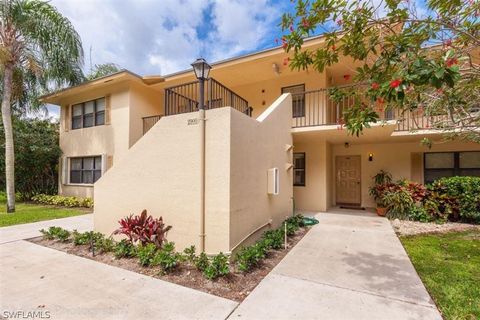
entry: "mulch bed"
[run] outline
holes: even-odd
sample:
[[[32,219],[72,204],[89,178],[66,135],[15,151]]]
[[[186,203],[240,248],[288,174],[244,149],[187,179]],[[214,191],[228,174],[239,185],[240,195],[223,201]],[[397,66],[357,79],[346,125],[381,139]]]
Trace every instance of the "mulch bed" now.
[[[397,234],[403,236],[407,236],[421,234],[435,233],[458,232],[472,230],[480,230],[480,225],[469,224],[465,223],[447,222],[442,224],[431,222],[427,223],[423,222],[402,220],[394,219],[391,223],[394,229]]]
[[[231,272],[228,276],[219,278],[212,281],[205,278],[201,272],[197,270],[195,266],[190,265],[186,262],[180,263],[178,267],[173,271],[167,274],[162,274],[160,267],[143,267],[139,265],[137,258],[126,258],[116,259],[112,253],[104,253],[93,255],[86,245],[75,246],[71,241],[63,243],[55,240],[46,240],[41,237],[30,239],[33,243],[107,264],[163,280],[211,294],[239,302],[243,301],[260,282],[283,258],[304,236],[308,232],[309,228],[300,228],[294,236],[288,238],[288,248],[279,250],[271,250],[261,264],[249,273],[238,272],[232,264],[231,268]]]

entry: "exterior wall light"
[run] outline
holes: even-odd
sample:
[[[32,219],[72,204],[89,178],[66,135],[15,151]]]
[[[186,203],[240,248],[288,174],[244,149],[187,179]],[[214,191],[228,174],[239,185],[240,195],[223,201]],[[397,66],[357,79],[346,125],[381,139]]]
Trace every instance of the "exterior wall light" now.
[[[345,148],[349,148],[350,146],[349,142],[345,142],[344,145]]]
[[[370,161],[373,161],[373,153],[369,153],[368,160],[368,161],[372,162]]]

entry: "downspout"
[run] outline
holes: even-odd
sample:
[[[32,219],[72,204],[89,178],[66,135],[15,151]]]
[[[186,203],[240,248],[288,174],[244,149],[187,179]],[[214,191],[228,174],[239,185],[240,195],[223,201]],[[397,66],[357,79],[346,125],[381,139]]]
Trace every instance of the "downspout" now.
[[[205,150],[206,138],[206,124],[204,98],[204,80],[199,80],[200,98],[199,114],[200,128],[200,180],[200,252],[205,252],[205,236],[206,238],[205,229],[205,166],[205,162],[206,154]]]

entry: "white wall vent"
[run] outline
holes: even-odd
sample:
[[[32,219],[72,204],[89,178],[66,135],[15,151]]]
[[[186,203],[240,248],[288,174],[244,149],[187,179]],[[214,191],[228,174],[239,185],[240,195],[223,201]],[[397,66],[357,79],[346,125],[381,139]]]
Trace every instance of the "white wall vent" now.
[[[279,193],[279,172],[278,168],[270,168],[272,169],[268,169],[268,175],[267,173],[268,179],[268,194],[274,195],[278,195]]]

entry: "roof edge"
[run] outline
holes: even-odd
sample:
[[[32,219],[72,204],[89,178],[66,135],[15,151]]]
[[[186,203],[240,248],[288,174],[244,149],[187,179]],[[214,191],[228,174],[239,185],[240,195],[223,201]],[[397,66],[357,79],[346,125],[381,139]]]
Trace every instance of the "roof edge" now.
[[[149,85],[165,81],[164,77],[152,75],[147,76],[143,77],[129,70],[125,69],[121,69],[120,71],[104,76],[83,82],[79,84],[61,89],[55,91],[41,96],[40,95],[39,99],[42,103],[46,103],[45,99],[46,100],[71,90],[86,86],[92,85],[98,82],[104,82],[119,76],[123,74],[131,76],[141,81],[146,85]]]
[[[208,63],[212,66],[215,66],[234,61],[239,60],[261,54],[275,51],[279,49],[282,49],[282,46],[278,45],[280,46],[276,46],[269,48],[260,50],[244,54],[229,58],[228,58],[213,62],[214,63]],[[186,69],[172,73],[161,76],[164,78],[168,78],[180,75],[194,71],[193,70],[193,68],[188,68],[190,69]],[[310,41],[320,39],[324,37],[325,37],[325,33],[320,35],[313,36],[305,38],[304,37],[304,41]]]

